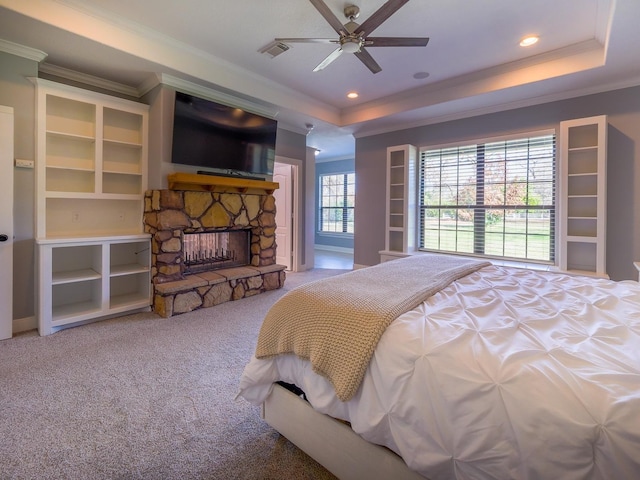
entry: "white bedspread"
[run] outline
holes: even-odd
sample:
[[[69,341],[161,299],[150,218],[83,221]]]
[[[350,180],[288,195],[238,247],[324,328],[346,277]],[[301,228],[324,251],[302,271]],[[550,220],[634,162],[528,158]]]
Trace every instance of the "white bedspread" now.
[[[240,396],[257,405],[266,398],[274,381],[292,382],[304,390],[312,406],[320,412],[351,422],[352,428],[369,442],[385,445],[402,456],[409,467],[432,479],[640,479],[640,283],[616,282],[492,266],[456,281],[413,310],[397,318],[383,334],[358,393],[347,403],[338,400],[329,381],[313,372],[309,364],[291,355],[262,360],[252,359],[246,367],[240,382]]]

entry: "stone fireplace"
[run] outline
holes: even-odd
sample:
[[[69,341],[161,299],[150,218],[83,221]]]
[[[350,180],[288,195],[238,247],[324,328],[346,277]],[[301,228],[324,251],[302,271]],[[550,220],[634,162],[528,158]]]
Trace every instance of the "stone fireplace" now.
[[[152,235],[152,260],[153,308],[156,313],[166,317],[247,297],[283,287],[285,279],[284,266],[276,264],[275,223],[275,200],[271,193],[277,184],[252,180],[231,179],[191,174],[172,174],[169,179],[169,190],[149,190],[145,194],[144,226],[146,232]]]

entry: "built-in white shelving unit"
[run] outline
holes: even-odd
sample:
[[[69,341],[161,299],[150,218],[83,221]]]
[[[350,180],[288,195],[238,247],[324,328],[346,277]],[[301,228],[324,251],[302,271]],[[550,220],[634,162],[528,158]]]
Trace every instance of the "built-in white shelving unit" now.
[[[592,276],[607,277],[606,266],[606,163],[607,141],[607,116],[597,116],[560,122],[560,157],[561,199],[560,203],[559,260],[560,268],[568,272]]]
[[[147,187],[148,106],[142,104],[40,79],[34,79],[37,89],[36,236],[38,255],[38,321],[40,334],[45,335],[63,326],[143,308],[148,308],[150,303],[150,265],[149,236],[143,233],[142,221],[144,194]]]
[[[416,239],[416,173],[417,150],[415,146],[409,145],[387,147],[386,205],[385,226],[385,250],[380,252],[382,262],[400,257],[405,256],[415,251]]]

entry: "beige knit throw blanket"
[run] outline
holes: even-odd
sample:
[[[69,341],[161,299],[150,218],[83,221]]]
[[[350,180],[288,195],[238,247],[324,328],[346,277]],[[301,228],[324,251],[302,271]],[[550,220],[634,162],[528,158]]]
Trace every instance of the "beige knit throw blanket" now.
[[[338,398],[343,401],[350,400],[359,388],[374,350],[381,336],[390,323],[400,315],[414,308],[427,298],[454,281],[489,264],[453,256],[424,254],[400,259],[306,284],[291,290],[275,303],[267,314],[260,331],[255,356],[260,359],[282,354],[294,354],[310,361],[315,372],[324,376],[333,384]]]

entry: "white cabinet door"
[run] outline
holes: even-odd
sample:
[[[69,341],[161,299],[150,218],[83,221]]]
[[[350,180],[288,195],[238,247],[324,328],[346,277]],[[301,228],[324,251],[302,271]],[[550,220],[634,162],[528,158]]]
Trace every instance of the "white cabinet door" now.
[[[0,106],[0,263],[3,267],[3,275],[0,275],[0,339],[12,338],[13,311],[13,292],[12,288],[13,280],[13,166],[14,116],[11,107]]]

